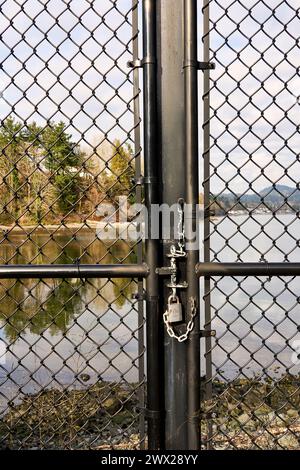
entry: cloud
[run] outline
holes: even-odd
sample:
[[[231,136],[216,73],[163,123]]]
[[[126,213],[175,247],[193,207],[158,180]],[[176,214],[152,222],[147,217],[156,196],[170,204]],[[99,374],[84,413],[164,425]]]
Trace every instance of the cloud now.
[[[295,171],[300,172],[298,157],[300,146],[298,135],[299,115],[299,98],[300,80],[297,68],[299,60],[298,33],[300,23],[296,13],[298,5],[296,1],[285,2],[283,7],[279,0],[274,1],[270,7],[264,2],[251,1],[234,2],[226,1],[210,3],[211,28],[210,37],[212,59],[216,64],[216,70],[211,72],[211,120],[210,124],[211,142],[211,150],[210,154],[212,171],[211,192],[225,191],[229,180],[229,190],[240,192],[250,189],[250,182],[255,181],[253,188],[259,190],[273,181],[277,181],[294,186]],[[264,167],[264,173],[259,169]]]
[[[29,0],[7,1],[2,2],[1,28],[3,41],[0,46],[0,88],[2,93],[0,119],[14,113],[19,119],[44,123],[49,119],[63,119],[76,140],[89,142],[96,135],[107,135],[110,140],[117,138],[124,140],[133,132],[132,104],[128,110],[128,103],[132,102],[133,94],[132,84],[128,79],[127,61],[131,58],[131,0],[120,0],[116,3],[106,0],[100,2],[51,0],[47,1]],[[284,174],[284,166],[289,166],[296,161],[300,146],[297,129],[299,121],[299,78],[297,67],[299,55],[298,41],[299,19],[296,14],[298,6],[297,0],[290,0],[282,5],[281,0],[274,0],[270,6],[265,2],[254,0],[241,1],[224,0],[210,3],[211,31],[211,56],[217,67],[211,74],[211,157],[212,171],[221,165],[211,182],[213,193],[225,190],[225,176],[231,181],[228,187],[234,191],[247,190],[247,181],[252,181],[259,171],[259,166],[267,168],[267,178],[262,174],[255,184],[255,188],[260,189],[271,179],[289,183],[289,174]],[[200,146],[202,151],[201,114],[202,102],[200,98]],[[201,31],[202,13],[199,8],[199,27]],[[200,30],[199,39],[200,56],[202,51]],[[199,81],[201,95],[202,80]]]
[[[26,0],[16,1],[8,0],[1,3],[1,22],[2,42],[0,48],[0,60],[2,67],[0,78],[0,87],[2,94],[0,116],[1,120],[11,114],[24,121],[35,120],[42,124],[51,119],[65,121],[75,138],[80,142],[83,136],[86,142],[98,133],[106,134],[111,141],[117,138],[125,141],[132,131],[134,126],[132,109],[127,109],[133,97],[132,81],[128,79],[129,70],[126,63],[131,59],[131,0],[119,0],[116,4],[106,0],[100,2],[52,0],[48,1]]]

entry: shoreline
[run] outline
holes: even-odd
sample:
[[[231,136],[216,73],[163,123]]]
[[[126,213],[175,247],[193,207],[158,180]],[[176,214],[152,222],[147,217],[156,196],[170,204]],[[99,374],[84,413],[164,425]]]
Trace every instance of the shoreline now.
[[[89,231],[97,228],[99,222],[91,221],[86,221],[86,223],[75,223],[57,224],[35,225],[18,225],[16,224],[7,226],[5,225],[0,225],[0,234],[8,236],[9,235],[19,235],[38,234],[53,233],[72,232],[72,234],[82,231]]]
[[[133,229],[135,223],[133,221],[129,222],[113,222],[113,223],[102,221],[96,221],[88,220],[83,223],[75,223],[58,224],[36,225],[18,225],[16,224],[8,226],[4,225],[0,225],[0,235],[17,235],[40,234],[44,234],[48,232],[55,233],[68,232],[72,232],[72,234],[84,231],[89,232],[87,231],[99,230],[108,231],[104,229],[114,228],[117,230]]]

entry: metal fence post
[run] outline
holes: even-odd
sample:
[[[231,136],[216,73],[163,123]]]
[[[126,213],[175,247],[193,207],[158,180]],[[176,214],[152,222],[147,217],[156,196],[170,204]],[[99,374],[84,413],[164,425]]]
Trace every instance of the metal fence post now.
[[[158,264],[158,257],[159,241],[151,239],[151,212],[153,205],[158,202],[158,188],[157,139],[157,105],[156,82],[156,0],[143,0],[143,40],[144,62],[143,68],[144,86],[144,148],[145,170],[145,203],[148,210],[148,236],[146,240],[146,259],[149,264],[150,272],[146,282],[147,357],[147,407],[148,429],[148,449],[159,449],[163,447],[163,439],[161,413],[163,402],[163,386],[161,352],[162,346],[162,318],[159,311],[158,294],[158,277],[155,271]]]
[[[185,90],[185,134],[186,176],[186,201],[188,209],[185,219],[185,227],[186,239],[191,246],[187,248],[187,321],[192,316],[192,304],[199,308],[199,283],[194,274],[195,266],[199,259],[198,232],[196,208],[199,202],[198,151],[198,76],[197,37],[197,0],[184,0],[184,68]],[[198,450],[200,446],[200,420],[199,416],[200,408],[200,338],[199,311],[194,320],[194,327],[187,341],[187,411],[188,449]]]
[[[159,154],[161,169],[161,202],[171,206],[177,203],[180,198],[185,198],[185,123],[184,96],[184,76],[182,71],[183,61],[183,2],[171,0],[162,0],[158,3],[158,24],[157,28],[158,44],[158,101],[159,139],[160,143]],[[186,407],[187,395],[186,343],[180,343],[169,337],[166,332],[165,337],[165,436],[167,449],[187,449],[187,411]],[[166,286],[167,280],[161,287],[161,316],[166,308],[166,304],[163,300],[168,298],[170,291]],[[170,252],[170,248],[176,241],[167,239],[162,241],[163,245],[162,263],[166,263],[166,254]],[[178,263],[182,278],[185,281],[185,261]],[[185,293],[180,293],[181,303],[185,306]],[[180,332],[185,329],[186,324],[176,328]],[[172,225],[169,233],[174,233]]]
[[[210,249],[210,210],[211,206],[210,197],[210,69],[204,71],[203,84],[203,181],[204,203],[204,261],[209,263],[211,254]],[[205,345],[205,398],[209,401],[212,397],[212,339],[209,335],[204,339]],[[203,60],[209,63],[210,57],[210,26],[209,22],[210,14],[210,0],[203,0]],[[207,332],[211,330],[211,279],[205,276],[204,281],[204,328]],[[208,426],[208,448],[210,448],[210,438],[212,434],[212,428],[210,420]]]
[[[145,336],[144,325],[145,321],[144,314],[144,306],[143,295],[144,291],[143,280],[139,280],[138,285],[138,323],[139,327],[138,332],[138,352],[139,356],[138,365],[139,383],[140,385],[138,393],[139,397],[139,405],[141,409],[145,409],[145,394],[146,390],[145,375],[145,359],[144,355],[145,349]],[[140,178],[142,174],[141,163],[141,117],[140,108],[140,73],[138,68],[134,68],[133,73],[134,114],[134,137],[135,147],[134,151],[135,155],[135,179]],[[132,44],[133,60],[139,60],[139,13],[138,8],[139,4],[138,0],[132,0],[132,23],[133,39]],[[139,419],[140,443],[140,449],[145,450],[145,414],[141,412]],[[138,264],[143,261],[143,242],[142,237],[138,242],[136,249]],[[136,186],[136,203],[141,205],[143,196],[141,184]],[[141,232],[141,225],[137,225],[138,232]]]

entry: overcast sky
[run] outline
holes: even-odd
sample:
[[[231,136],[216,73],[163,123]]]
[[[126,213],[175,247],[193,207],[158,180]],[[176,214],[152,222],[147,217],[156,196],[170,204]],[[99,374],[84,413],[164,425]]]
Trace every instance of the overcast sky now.
[[[298,40],[300,27],[299,6],[299,0],[267,0],[263,1],[251,0],[222,0],[211,2],[211,47],[213,60],[216,64],[216,70],[211,73],[212,81],[211,104],[212,108],[211,135],[216,141],[211,152],[212,171],[218,166],[217,173],[212,179],[212,187],[218,190],[224,189],[224,181],[231,181],[230,188],[236,188],[240,191],[245,191],[249,186],[249,181],[253,182],[253,188],[258,190],[277,181],[283,184],[295,185],[291,178],[298,183],[300,174],[299,155],[300,146],[298,129],[299,123],[299,99],[300,81],[297,69],[300,63],[299,44]],[[261,175],[260,167],[265,167],[265,174]],[[284,175],[284,170],[289,166],[288,175]],[[276,101],[272,102],[275,95]]]
[[[132,84],[125,79],[129,71],[126,65],[131,56],[131,0],[118,0],[116,8],[110,0],[101,0],[90,2],[83,0],[50,0],[46,1],[30,0],[0,1],[2,14],[0,18],[2,35],[0,46],[0,58],[3,69],[0,73],[0,80],[3,97],[0,111],[2,119],[13,112],[22,121],[36,121],[42,124],[48,119],[63,120],[69,125],[69,129],[77,140],[84,136],[85,140],[89,142],[98,135],[105,134],[112,140],[117,137],[125,140],[133,125],[132,115],[127,109],[127,105],[132,99]],[[81,18],[80,24],[77,17]]]
[[[0,0],[0,27],[2,34],[0,45],[0,86],[3,96],[1,100],[0,119],[13,114],[20,120],[43,124],[49,119],[65,121],[76,140],[93,143],[105,133],[112,142],[116,138],[126,141],[128,132],[133,139],[133,116],[126,106],[132,99],[132,85],[126,78],[128,73],[127,62],[131,57],[131,0],[110,1],[62,0]],[[253,188],[259,190],[275,181],[294,186],[300,172],[298,155],[300,147],[297,127],[299,123],[299,75],[296,68],[300,63],[299,47],[297,43],[300,27],[300,18],[295,15],[300,1],[258,0],[212,0],[210,4],[211,20],[216,26],[211,31],[211,49],[216,68],[211,74],[212,81],[211,100],[212,114],[211,125],[212,145],[211,154],[212,172],[218,167],[212,179],[212,193],[224,190],[226,181],[230,181],[229,189],[240,192],[245,191],[253,180]],[[203,53],[199,31],[199,60]],[[265,175],[261,174],[260,166],[265,166]],[[291,166],[286,176],[283,169]]]

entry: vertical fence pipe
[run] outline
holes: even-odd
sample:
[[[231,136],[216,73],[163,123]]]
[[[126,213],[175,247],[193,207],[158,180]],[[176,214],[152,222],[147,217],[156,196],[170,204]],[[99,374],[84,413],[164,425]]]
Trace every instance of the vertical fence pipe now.
[[[159,310],[158,296],[159,292],[158,277],[155,270],[158,265],[158,240],[151,240],[151,211],[152,205],[158,203],[158,188],[157,179],[158,175],[157,154],[157,119],[156,66],[156,0],[143,0],[143,42],[144,64],[143,71],[144,93],[144,159],[145,181],[145,203],[148,210],[148,235],[146,239],[146,258],[149,265],[150,271],[146,284],[146,321],[147,343],[147,407],[148,429],[148,449],[161,449],[163,444],[161,413],[163,399],[162,358],[161,330],[162,320]]]
[[[187,208],[185,220],[185,229],[187,245],[187,322],[192,314],[191,309],[194,301],[198,310],[199,304],[199,283],[195,275],[195,266],[199,260],[198,232],[196,211],[199,198],[198,155],[198,99],[197,34],[197,0],[184,0],[184,75],[185,97],[185,148],[186,158],[186,200]],[[188,450],[198,450],[200,445],[200,343],[199,310],[194,322],[194,328],[187,341],[187,412]]]
[[[159,148],[161,202],[170,208],[181,199],[185,199],[185,121],[184,96],[183,51],[183,1],[173,0],[160,0],[157,4],[158,13],[157,24],[158,50],[158,79],[157,86],[158,90]],[[170,337],[165,328],[165,370],[165,445],[168,450],[187,450],[187,412],[186,407],[187,397],[186,342],[178,343],[175,339]],[[162,252],[161,262],[164,266],[169,264],[167,256],[172,246],[177,244],[178,224],[174,217],[170,217],[170,233],[162,233]],[[167,285],[170,279],[164,279],[161,283],[161,313],[166,310],[170,290]],[[186,281],[186,259],[179,259],[177,264],[179,269],[177,279],[180,282]],[[185,289],[179,289],[178,293],[183,309],[183,313],[185,318],[186,294]],[[183,334],[186,330],[186,323],[173,327],[177,334]],[[167,226],[168,220],[162,225]]]
[[[144,289],[143,284],[143,280],[138,280],[138,379],[139,383],[138,394],[139,406],[142,411],[145,408],[145,363],[144,350],[145,346],[144,329],[144,316],[143,293]],[[135,172],[136,179],[140,178],[142,173],[141,168],[141,138],[140,105],[140,74],[138,68],[133,68],[133,87],[134,99],[133,103],[134,111],[134,126]],[[139,19],[138,0],[132,0],[132,55],[134,61],[139,59]],[[145,446],[145,416],[141,411],[139,419],[140,450],[144,450]],[[143,242],[140,238],[136,247],[138,264],[143,263]],[[135,189],[136,199],[137,204],[142,204],[142,188],[138,184]],[[141,233],[141,226],[139,223],[136,230]]]
[[[210,69],[204,71],[203,100],[203,144],[204,174],[203,182],[204,194],[204,262],[210,262]],[[212,396],[212,340],[209,335],[205,340],[205,396],[208,401]],[[209,22],[210,14],[210,0],[203,0],[203,58],[205,62],[210,62],[210,26]],[[211,282],[210,277],[204,277],[205,321],[204,330],[211,330],[211,296],[210,292]],[[212,434],[212,429],[211,422],[209,422],[208,431],[208,443],[207,447],[210,448],[210,442]]]

